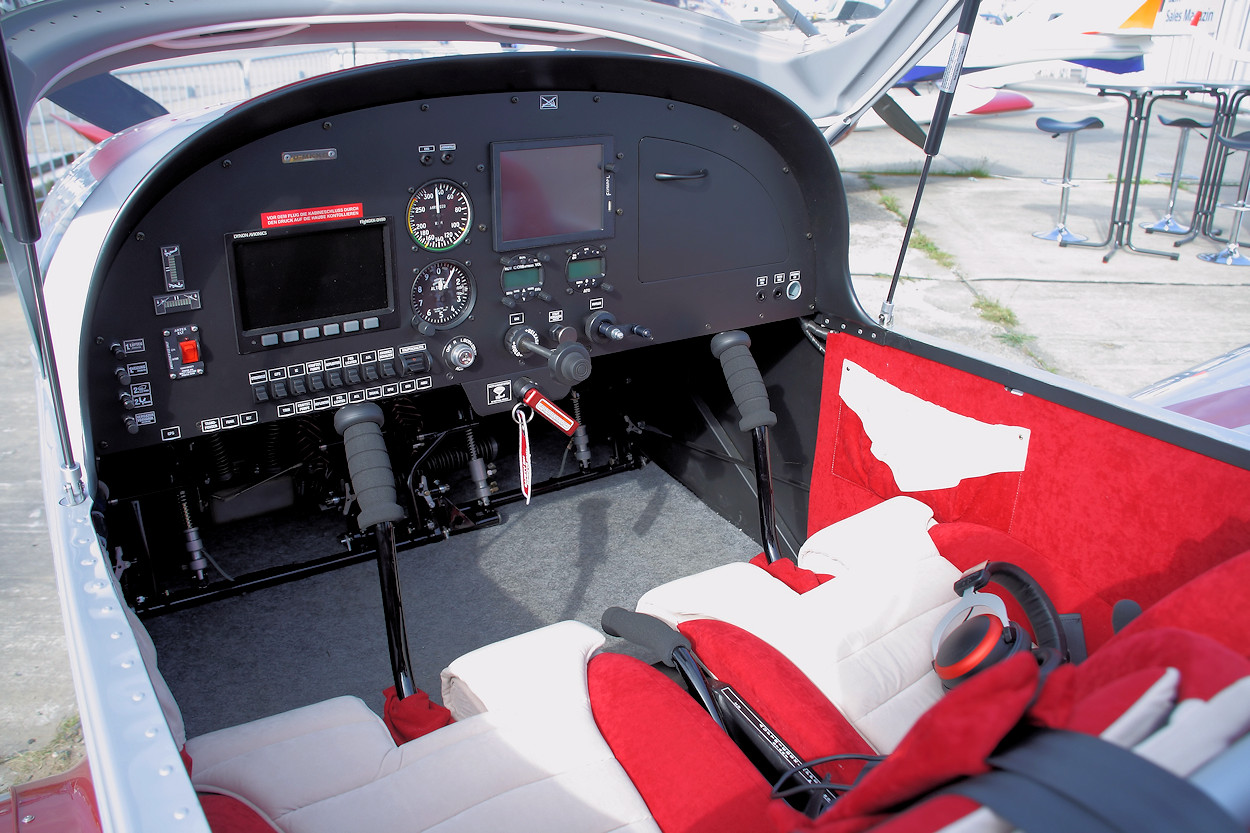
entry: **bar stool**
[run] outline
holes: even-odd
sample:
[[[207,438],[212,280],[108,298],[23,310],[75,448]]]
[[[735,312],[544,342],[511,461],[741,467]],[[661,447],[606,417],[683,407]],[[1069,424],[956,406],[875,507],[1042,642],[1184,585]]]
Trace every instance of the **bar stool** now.
[[[1046,117],[1037,118],[1036,125],[1038,129],[1051,134],[1053,139],[1062,134],[1068,135],[1062,181],[1057,183],[1052,180],[1042,180],[1047,184],[1057,184],[1063,189],[1060,204],[1057,227],[1051,231],[1033,233],[1034,237],[1047,240],[1057,240],[1063,243],[1084,241],[1089,238],[1070,231],[1065,225],[1071,187],[1077,187],[1071,180],[1076,133],[1083,130],[1103,128],[1103,122],[1096,117],[1088,117],[1078,121],[1066,122]]]
[[[1149,233],[1187,234],[1190,228],[1176,222],[1173,215],[1189,134],[1194,128],[1209,129],[1212,125],[1211,121],[1204,123],[1188,117],[1169,118],[1159,115],[1159,122],[1166,126],[1177,127],[1181,130],[1177,153],[1171,177],[1169,198],[1165,216],[1154,223],[1141,222],[1141,227]]]
[[[1250,258],[1240,254],[1238,240],[1244,213],[1250,210],[1250,206],[1247,202],[1247,193],[1250,188],[1250,152],[1247,156],[1238,189],[1238,198],[1236,203],[1219,205],[1220,208],[1227,208],[1235,212],[1235,218],[1227,246],[1218,253],[1201,253],[1197,256],[1204,261],[1226,265],[1246,266],[1250,264]],[[1238,151],[1250,151],[1250,130],[1232,137],[1218,135],[1216,140],[1231,152]]]

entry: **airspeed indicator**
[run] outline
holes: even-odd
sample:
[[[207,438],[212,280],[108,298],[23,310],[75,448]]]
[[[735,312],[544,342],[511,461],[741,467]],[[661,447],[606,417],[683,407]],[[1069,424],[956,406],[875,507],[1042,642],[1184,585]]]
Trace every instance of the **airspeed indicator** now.
[[[414,241],[424,250],[438,252],[449,250],[463,242],[470,232],[472,219],[472,206],[467,192],[458,184],[449,180],[433,180],[418,188],[409,202],[407,217],[408,229]]]

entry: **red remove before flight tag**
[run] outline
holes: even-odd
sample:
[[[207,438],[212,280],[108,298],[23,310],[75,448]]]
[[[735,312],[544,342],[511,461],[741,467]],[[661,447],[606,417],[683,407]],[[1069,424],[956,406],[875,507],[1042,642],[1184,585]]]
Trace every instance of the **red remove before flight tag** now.
[[[578,422],[566,413],[545,396],[535,387],[531,387],[523,394],[523,401],[537,413],[568,436],[572,436],[578,427]]]

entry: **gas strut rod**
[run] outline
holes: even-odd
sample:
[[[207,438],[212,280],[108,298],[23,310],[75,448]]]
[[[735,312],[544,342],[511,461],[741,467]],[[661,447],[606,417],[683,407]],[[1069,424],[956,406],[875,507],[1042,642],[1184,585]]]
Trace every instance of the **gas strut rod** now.
[[[771,410],[766,387],[750,350],[750,337],[744,332],[736,330],[720,333],[712,338],[711,349],[714,356],[720,360],[726,380],[741,416],[739,430],[751,432],[754,456],[762,540],[765,557],[770,564],[781,557],[777,540],[768,434],[768,427],[776,424],[778,418]]]
[[[375,527],[377,562],[390,657],[397,698],[401,700],[415,692],[398,577],[394,523],[403,519],[403,509],[397,504],[394,474],[381,430],[384,419],[381,409],[373,402],[345,405],[334,416],[334,427],[343,438],[349,473],[359,507],[358,523],[362,531]]]
[[[939,151],[946,127],[958,79],[961,73],[973,25],[978,12],[980,0],[964,0],[952,47],[942,79],[938,84],[939,94],[924,147],[925,159],[890,286],[879,316],[879,321],[883,327],[891,328],[893,324],[894,297],[932,161]]]
[[[37,346],[42,378],[48,386],[53,421],[57,432],[63,492],[62,503],[68,505],[79,504],[86,499],[81,470],[75,459],[52,341],[43,287],[43,280],[35,245],[40,237],[38,211],[28,168],[24,128],[11,81],[10,63],[7,48],[0,43],[0,133],[4,139],[0,144],[0,193],[7,245],[21,249],[22,259],[17,251],[10,251],[15,280],[27,306],[28,321]],[[25,286],[21,280],[23,267],[25,271]]]

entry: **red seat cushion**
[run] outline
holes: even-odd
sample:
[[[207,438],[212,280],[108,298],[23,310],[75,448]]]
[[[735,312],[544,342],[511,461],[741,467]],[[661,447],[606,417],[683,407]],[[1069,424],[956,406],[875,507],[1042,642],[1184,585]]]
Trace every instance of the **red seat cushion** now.
[[[792,825],[804,818],[783,803],[770,798],[771,786],[693,699],[655,669],[631,657],[618,654],[599,654],[588,663],[588,684],[594,718],[603,736],[643,798],[660,828],[667,833],[760,833],[779,829],[772,814],[779,811]]]
[[[273,833],[274,827],[251,807],[242,801],[231,796],[212,793],[200,793],[199,797],[202,808],[213,833]]]

